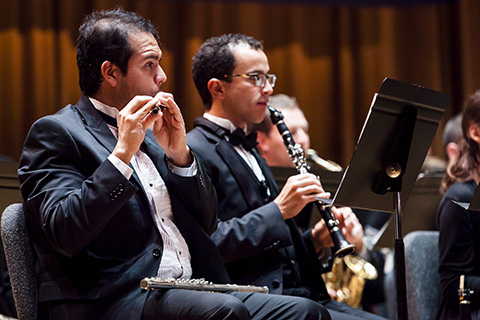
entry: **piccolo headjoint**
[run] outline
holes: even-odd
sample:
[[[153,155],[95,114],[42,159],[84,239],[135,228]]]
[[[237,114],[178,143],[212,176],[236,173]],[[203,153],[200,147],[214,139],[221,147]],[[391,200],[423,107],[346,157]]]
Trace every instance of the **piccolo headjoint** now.
[[[158,113],[161,109],[162,111],[167,107],[163,104],[156,104],[152,109],[152,113],[154,114],[158,114]]]

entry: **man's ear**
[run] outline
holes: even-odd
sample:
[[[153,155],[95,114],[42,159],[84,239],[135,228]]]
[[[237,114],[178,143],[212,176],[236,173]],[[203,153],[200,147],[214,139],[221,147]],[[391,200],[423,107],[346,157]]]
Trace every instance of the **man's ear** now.
[[[218,79],[214,78],[213,78],[209,80],[207,84],[207,87],[212,97],[212,100],[216,99],[215,98],[219,99],[223,99],[225,95],[224,94],[223,82]]]
[[[111,62],[109,61],[104,61],[101,66],[101,72],[103,79],[113,87],[117,85],[118,81],[117,77],[121,71],[118,67]]]

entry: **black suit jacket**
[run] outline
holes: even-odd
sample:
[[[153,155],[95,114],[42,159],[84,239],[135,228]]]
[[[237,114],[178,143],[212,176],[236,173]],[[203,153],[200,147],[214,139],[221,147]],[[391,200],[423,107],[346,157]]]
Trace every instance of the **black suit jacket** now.
[[[146,195],[135,172],[128,181],[107,159],[117,141],[101,116],[85,95],[75,106],[69,105],[53,115],[42,118],[33,125],[26,139],[19,165],[19,177],[22,194],[24,198],[28,221],[37,255],[38,297],[40,302],[48,302],[54,319],[140,319],[147,294],[139,288],[139,282],[144,277],[156,275],[162,256],[163,245]],[[229,279],[217,250],[208,236],[215,230],[217,221],[217,208],[215,192],[200,163],[195,177],[181,177],[168,170],[163,150],[158,146],[149,130],[142,147],[152,160],[163,178],[169,191],[175,223],[186,240],[192,257],[193,277],[206,279],[214,282],[227,283]]]
[[[460,275],[465,275],[465,287],[474,291],[470,297],[472,314],[471,319],[478,319],[480,314],[480,235],[478,231],[480,227],[480,211],[466,210],[457,203],[470,203],[475,193],[478,184],[473,180],[462,183],[457,182],[448,188],[439,205],[437,216],[437,221],[439,233],[439,260],[440,294],[438,308],[437,319],[462,319],[459,309],[459,302],[458,291]]]
[[[322,267],[316,256],[310,233],[300,234],[293,219],[284,220],[276,204],[272,200],[278,195],[278,188],[266,161],[254,151],[253,152],[266,178],[265,184],[272,191],[269,197],[265,192],[265,186],[260,183],[250,168],[225,138],[226,130],[204,118],[196,118],[194,125],[194,129],[187,134],[187,142],[204,165],[216,189],[219,206],[219,222],[218,229],[212,236],[223,258],[232,281],[241,284],[267,285],[273,293],[279,294],[296,287],[307,287],[311,289],[323,299],[329,299],[321,274]],[[284,281],[288,278],[289,282]]]

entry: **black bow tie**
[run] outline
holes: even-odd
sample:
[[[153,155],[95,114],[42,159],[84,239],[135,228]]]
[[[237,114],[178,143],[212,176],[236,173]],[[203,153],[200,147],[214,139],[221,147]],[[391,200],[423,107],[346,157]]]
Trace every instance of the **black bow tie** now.
[[[100,114],[106,123],[112,126],[117,127],[117,120],[114,118],[102,112],[100,112]]]
[[[257,133],[255,132],[250,133],[249,135],[245,135],[244,129],[238,128],[231,133],[230,134],[230,141],[232,145],[237,146],[241,145],[245,150],[249,151],[257,145]]]

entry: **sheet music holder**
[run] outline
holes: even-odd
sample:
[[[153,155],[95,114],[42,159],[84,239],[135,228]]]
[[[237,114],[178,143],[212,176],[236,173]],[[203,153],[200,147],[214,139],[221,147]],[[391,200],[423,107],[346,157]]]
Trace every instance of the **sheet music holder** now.
[[[350,163],[346,170],[333,200],[335,204],[376,211],[393,212],[391,195],[373,193],[372,186],[374,179],[385,166],[386,150],[389,150],[396,135],[396,128],[400,120],[402,109],[408,105],[414,107],[417,111],[417,115],[409,152],[402,180],[402,206],[406,203],[430,146],[446,106],[449,101],[449,95],[425,88],[386,78],[379,91],[374,97],[371,107]]]
[[[398,320],[408,319],[406,293],[404,251],[401,227],[401,209],[406,203],[422,165],[449,100],[449,95],[418,86],[386,78],[383,82],[379,91],[374,97],[371,107],[350,163],[345,172],[338,189],[333,199],[333,204],[375,211],[393,212],[395,227],[395,257],[396,263]]]

